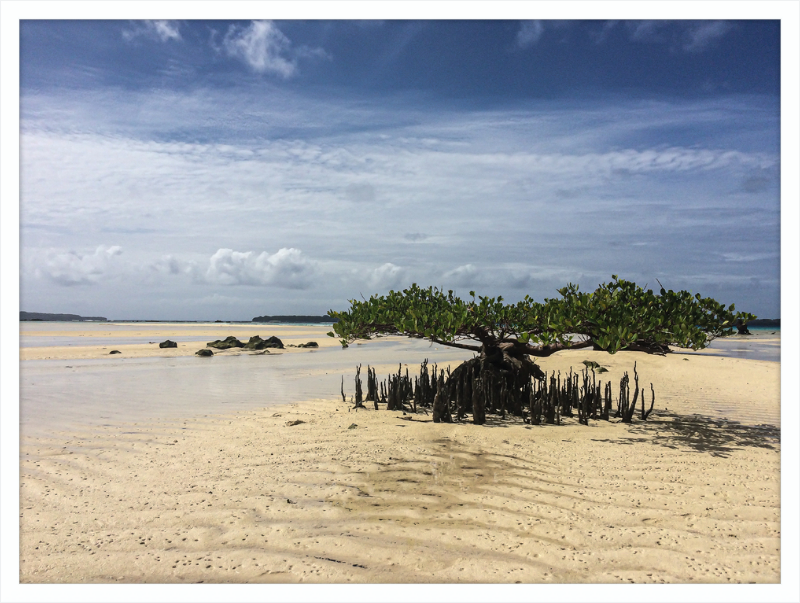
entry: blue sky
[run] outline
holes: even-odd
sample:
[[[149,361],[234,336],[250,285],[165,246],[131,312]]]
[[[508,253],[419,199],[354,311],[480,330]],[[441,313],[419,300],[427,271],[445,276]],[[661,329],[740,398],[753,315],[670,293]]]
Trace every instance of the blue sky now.
[[[418,283],[515,299],[557,297],[556,289],[572,281],[589,291],[615,274],[639,283],[700,292],[763,317],[780,316],[780,31],[774,21],[27,21],[20,26],[21,201],[20,206],[21,310],[139,319],[246,320],[261,314],[318,314],[346,307],[348,299]]]

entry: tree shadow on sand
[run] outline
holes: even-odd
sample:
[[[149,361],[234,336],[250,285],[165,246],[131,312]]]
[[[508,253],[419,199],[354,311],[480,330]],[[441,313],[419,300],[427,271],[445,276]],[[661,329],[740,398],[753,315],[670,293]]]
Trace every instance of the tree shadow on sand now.
[[[737,449],[752,447],[775,450],[780,441],[780,427],[772,425],[745,425],[735,421],[720,419],[699,415],[681,415],[665,411],[653,414],[647,422],[633,423],[627,430],[628,435],[633,437],[621,438],[614,441],[623,444],[632,444],[636,442],[646,442],[672,449],[689,448],[697,452],[707,453],[713,456],[726,458]],[[597,441],[612,441],[609,439]]]
[[[611,420],[619,431],[619,437],[603,438],[590,438],[594,441],[628,445],[639,443],[649,443],[672,449],[688,449],[718,457],[726,458],[735,450],[751,447],[775,450],[780,443],[780,427],[773,425],[749,425],[726,419],[714,418],[697,414],[687,415],[655,410],[646,421],[638,421],[627,425],[616,419]],[[522,426],[529,430],[533,427],[524,423],[523,419],[509,414],[505,416],[487,414],[484,427],[495,428],[508,428],[514,426]],[[533,429],[559,429],[559,425],[537,425]],[[412,413],[399,419],[412,422],[420,420]],[[472,423],[468,417],[454,423],[459,424]],[[576,419],[567,419],[571,425]],[[594,419],[590,421],[590,425],[595,423]]]

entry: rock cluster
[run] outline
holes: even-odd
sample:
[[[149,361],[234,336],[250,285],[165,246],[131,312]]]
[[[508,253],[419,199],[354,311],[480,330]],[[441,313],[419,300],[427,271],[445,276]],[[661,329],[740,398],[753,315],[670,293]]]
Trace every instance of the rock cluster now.
[[[227,349],[235,347],[240,348],[244,347],[244,344],[234,336],[230,336],[222,340],[216,340],[212,342],[208,342],[206,345],[213,348],[220,349]]]
[[[267,348],[271,348],[284,349],[284,344],[279,338],[272,336],[266,339],[263,339],[257,335],[250,338],[246,344],[233,336],[229,336],[222,340],[215,340],[206,344],[208,347],[223,350],[233,348],[241,348],[244,350],[259,350],[263,353],[267,352]],[[200,350],[195,354],[207,356],[213,355],[212,350]],[[314,341],[299,347],[318,347]]]
[[[251,337],[247,344],[243,345],[244,349],[255,350],[260,350],[270,348],[284,349],[284,345],[280,339],[274,336],[271,336],[265,340],[256,335],[256,336]]]

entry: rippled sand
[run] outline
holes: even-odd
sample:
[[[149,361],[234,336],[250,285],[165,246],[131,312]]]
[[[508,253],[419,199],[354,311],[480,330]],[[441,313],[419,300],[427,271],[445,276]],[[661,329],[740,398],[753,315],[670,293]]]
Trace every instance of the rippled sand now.
[[[100,582],[463,583],[780,583],[780,364],[705,355],[660,357],[575,351],[538,361],[545,370],[576,370],[586,358],[607,366],[614,382],[636,362],[641,384],[656,387],[656,410],[649,420],[631,425],[593,421],[589,425],[527,426],[517,419],[491,419],[487,425],[432,423],[430,415],[368,410],[351,411],[336,392],[315,399],[204,417],[194,415],[74,428],[65,433],[24,436],[21,451],[20,581],[27,583]],[[384,352],[373,348],[380,379],[392,368],[397,349]],[[346,370],[346,394],[352,394],[354,367]]]

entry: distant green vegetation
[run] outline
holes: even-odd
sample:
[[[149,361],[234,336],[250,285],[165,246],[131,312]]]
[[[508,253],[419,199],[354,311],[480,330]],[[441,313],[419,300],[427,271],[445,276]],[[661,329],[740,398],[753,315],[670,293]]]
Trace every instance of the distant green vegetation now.
[[[107,321],[107,318],[103,317],[87,317],[71,314],[65,314],[43,313],[20,311],[20,321]]]
[[[267,315],[263,316],[253,317],[252,322],[272,322],[295,323],[326,323],[335,322],[335,319],[330,316],[304,315],[282,315],[270,316]]]

